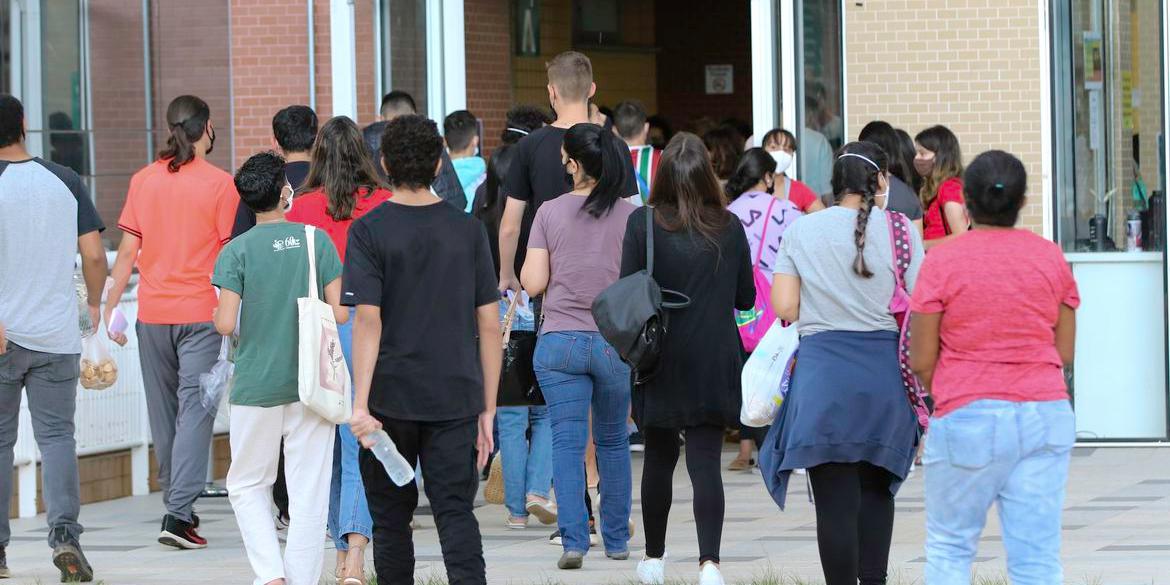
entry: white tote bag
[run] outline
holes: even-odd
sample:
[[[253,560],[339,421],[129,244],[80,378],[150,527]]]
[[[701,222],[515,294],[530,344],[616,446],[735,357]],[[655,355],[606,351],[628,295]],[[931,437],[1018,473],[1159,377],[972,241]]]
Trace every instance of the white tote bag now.
[[[341,346],[332,306],[319,299],[316,269],[314,227],[305,225],[307,250],[309,261],[309,297],[297,299],[299,320],[298,341],[298,389],[300,401],[308,408],[323,418],[335,424],[347,423],[352,413],[351,381]]]
[[[745,364],[741,376],[742,395],[741,424],[752,427],[763,427],[772,423],[786,394],[791,362],[799,343],[799,336],[795,322],[784,328],[780,320],[776,320],[766,333]]]

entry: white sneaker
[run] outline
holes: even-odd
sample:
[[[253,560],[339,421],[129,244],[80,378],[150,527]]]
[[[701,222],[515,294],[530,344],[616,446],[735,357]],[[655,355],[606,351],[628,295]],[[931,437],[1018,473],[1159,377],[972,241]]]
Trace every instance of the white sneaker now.
[[[664,558],[659,559],[643,558],[639,563],[637,567],[637,574],[639,581],[642,585],[663,585],[665,582],[665,565]]]
[[[707,562],[702,565],[699,578],[699,585],[726,585],[720,571],[718,565],[712,562]]]

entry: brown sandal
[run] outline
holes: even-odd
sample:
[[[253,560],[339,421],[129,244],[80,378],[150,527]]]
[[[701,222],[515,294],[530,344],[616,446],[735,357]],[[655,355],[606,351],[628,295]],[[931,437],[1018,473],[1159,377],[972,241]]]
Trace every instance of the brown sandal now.
[[[339,580],[340,585],[367,585],[365,574],[364,562],[365,562],[364,546],[351,546],[348,551],[344,571],[344,578]],[[350,560],[355,554],[360,564],[356,567],[350,567]]]

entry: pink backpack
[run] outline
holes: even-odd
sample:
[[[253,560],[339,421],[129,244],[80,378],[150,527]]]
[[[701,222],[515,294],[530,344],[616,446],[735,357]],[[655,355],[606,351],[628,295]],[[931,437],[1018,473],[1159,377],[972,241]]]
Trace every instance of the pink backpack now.
[[[898,353],[901,373],[909,402],[915,414],[919,426],[924,433],[929,425],[930,412],[924,398],[925,393],[918,378],[914,375],[909,366],[910,302],[911,298],[905,287],[905,275],[909,268],[911,259],[910,222],[906,216],[897,212],[887,211],[886,215],[889,226],[895,281],[895,288],[889,306],[889,312],[894,316],[899,328],[899,349]]]
[[[747,311],[735,311],[736,323],[745,350],[751,352],[755,349],[776,319],[770,300],[771,288],[771,282],[766,273],[760,269],[760,262],[764,248],[767,244],[766,236],[771,220],[771,213],[777,199],[773,198],[763,218],[765,222],[753,268],[753,276],[756,292],[753,308]]]

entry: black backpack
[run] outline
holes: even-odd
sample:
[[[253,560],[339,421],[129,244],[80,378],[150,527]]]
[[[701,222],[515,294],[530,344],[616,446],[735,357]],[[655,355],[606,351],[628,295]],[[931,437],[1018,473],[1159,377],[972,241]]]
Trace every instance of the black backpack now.
[[[679,292],[662,289],[653,278],[654,252],[653,247],[654,209],[647,207],[646,218],[646,268],[620,279],[600,293],[594,300],[591,310],[601,335],[618,353],[624,362],[632,367],[634,384],[644,383],[653,376],[661,353],[661,346],[667,330],[667,310],[685,309],[691,302],[687,296]],[[664,295],[679,299],[675,302],[663,302]]]

